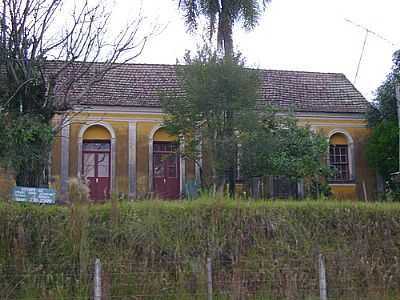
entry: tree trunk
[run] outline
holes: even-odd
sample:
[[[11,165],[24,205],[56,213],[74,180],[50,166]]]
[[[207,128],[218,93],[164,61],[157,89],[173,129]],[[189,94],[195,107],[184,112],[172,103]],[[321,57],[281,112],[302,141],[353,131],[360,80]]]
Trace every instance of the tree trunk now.
[[[212,153],[212,160],[211,167],[212,171],[213,191],[214,196],[223,196],[225,183],[226,181],[224,175],[221,171],[219,167],[217,167],[217,162],[221,161],[222,158],[220,156],[217,149],[218,149],[218,144],[220,140],[220,135],[218,134],[218,130],[214,130],[213,134]]]
[[[233,149],[230,149],[229,154],[228,164],[226,169],[226,173],[227,181],[229,184],[229,196],[233,198],[235,197],[236,174],[237,166],[237,148],[234,130],[233,126],[234,126],[234,111],[227,111],[226,117],[227,127],[225,131],[226,138],[228,142]]]
[[[226,20],[227,24],[226,32],[223,33],[223,37],[224,53],[226,59],[232,59],[234,54],[233,44],[232,31],[232,26],[233,26],[230,20]]]
[[[229,13],[225,4],[225,0],[221,0],[221,8],[219,24],[218,33],[218,38],[222,45],[224,52],[225,58],[228,59],[232,59],[234,54],[233,47],[233,40],[232,36],[233,28],[233,22],[230,17]]]
[[[230,18],[229,13],[225,5],[225,1],[221,0],[221,11],[218,32],[219,39],[223,48],[224,52],[224,56],[227,61],[232,61],[234,54],[232,33],[233,29],[233,23]],[[236,154],[229,158],[229,164],[226,170],[226,180],[229,184],[229,196],[233,198],[235,196],[236,172]],[[230,110],[227,110],[226,115],[227,128],[225,133],[226,137],[229,141],[234,141],[234,131],[233,127],[234,121],[234,112]]]
[[[400,130],[400,82],[396,82],[395,85],[395,92],[397,108],[398,124]],[[399,158],[399,163],[398,170],[400,173],[400,137],[399,139],[399,154],[398,152]],[[400,135],[400,132],[399,133]]]

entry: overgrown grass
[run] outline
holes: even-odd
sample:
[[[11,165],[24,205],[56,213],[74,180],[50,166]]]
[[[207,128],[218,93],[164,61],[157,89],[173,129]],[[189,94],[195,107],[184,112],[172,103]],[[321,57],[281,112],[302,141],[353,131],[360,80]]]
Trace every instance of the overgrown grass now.
[[[103,288],[106,298],[129,299],[135,295],[139,299],[204,299],[207,289],[205,262],[207,257],[213,258],[214,289],[219,299],[318,299],[318,252],[324,255],[327,269],[329,299],[393,299],[400,290],[400,203],[374,203],[318,201],[262,201],[215,199],[204,198],[195,201],[179,202],[147,201],[130,203],[113,201],[103,205],[87,205],[79,201],[69,206],[46,206],[0,203],[0,299],[88,299],[91,295],[94,258],[99,257],[103,264]]]

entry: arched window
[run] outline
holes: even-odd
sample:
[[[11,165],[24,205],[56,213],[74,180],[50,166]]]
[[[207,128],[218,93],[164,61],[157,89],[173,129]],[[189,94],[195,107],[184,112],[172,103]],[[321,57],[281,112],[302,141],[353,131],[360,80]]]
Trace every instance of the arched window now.
[[[347,134],[343,132],[334,132],[330,135],[329,142],[329,152],[328,163],[333,172],[333,173],[329,179],[333,182],[345,182],[353,180],[353,143],[351,137]]]

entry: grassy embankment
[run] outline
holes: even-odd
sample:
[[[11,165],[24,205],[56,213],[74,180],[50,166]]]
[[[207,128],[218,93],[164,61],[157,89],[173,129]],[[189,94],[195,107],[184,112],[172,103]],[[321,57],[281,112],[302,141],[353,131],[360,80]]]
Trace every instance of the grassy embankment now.
[[[0,299],[88,299],[92,290],[93,263],[96,256],[103,262],[103,289],[107,299],[203,299],[206,292],[206,277],[205,262],[207,257],[213,258],[214,289],[221,299],[318,299],[318,253],[323,253],[326,261],[329,299],[396,299],[394,295],[400,293],[400,204],[371,204],[344,202],[315,201],[287,202],[215,200],[202,199],[190,202],[166,202],[152,201],[132,203],[112,203],[104,205],[43,206],[0,203]]]

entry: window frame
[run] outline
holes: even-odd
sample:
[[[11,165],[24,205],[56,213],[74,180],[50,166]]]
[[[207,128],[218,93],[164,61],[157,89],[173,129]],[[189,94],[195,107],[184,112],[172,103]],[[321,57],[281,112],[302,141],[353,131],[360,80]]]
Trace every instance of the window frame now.
[[[342,129],[334,129],[328,133],[328,142],[329,146],[327,150],[327,163],[329,167],[331,167],[330,150],[330,146],[341,146],[339,145],[347,146],[347,166],[348,178],[344,179],[336,179],[331,176],[327,178],[328,183],[335,184],[340,184],[355,183],[355,172],[356,168],[355,167],[354,146],[354,142],[352,136],[346,131]],[[346,138],[347,144],[335,144],[331,143],[331,138],[337,134],[341,134]]]
[[[350,169],[349,152],[349,148],[348,144],[329,144],[329,168],[334,169],[337,173],[329,177],[329,182],[348,182],[351,180]],[[336,151],[339,150],[339,152]],[[332,160],[333,157],[333,162]]]

